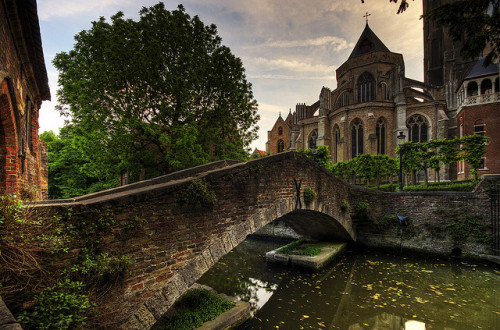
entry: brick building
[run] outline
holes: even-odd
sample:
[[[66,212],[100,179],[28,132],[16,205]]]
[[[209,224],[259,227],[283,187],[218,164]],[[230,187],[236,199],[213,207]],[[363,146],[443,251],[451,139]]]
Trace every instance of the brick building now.
[[[420,142],[435,138],[443,138],[447,135],[448,121],[444,96],[441,89],[405,77],[405,64],[401,54],[391,52],[367,24],[348,59],[336,70],[337,88],[332,91],[324,86],[320,92],[318,101],[311,105],[297,104],[295,111],[284,120],[280,116],[272,130],[268,132],[268,141],[266,145],[266,151],[272,154],[287,150],[298,150],[324,145],[329,147],[334,162],[348,160],[360,154],[387,154],[392,157],[396,157],[397,135],[402,131],[407,140]],[[290,136],[285,136],[289,130]]]
[[[43,100],[50,100],[50,93],[41,40],[37,12],[36,0],[0,0],[0,142],[0,194],[12,193],[35,189],[35,198],[42,198],[47,196],[47,150],[45,144],[38,138],[38,117],[41,104]]]
[[[458,89],[456,95],[458,107],[457,112],[458,137],[466,135],[477,134],[488,136],[490,139],[486,147],[486,154],[483,160],[483,166],[479,171],[480,175],[487,174],[500,173],[500,99],[499,76],[499,68],[498,64],[492,64],[487,67],[483,66],[484,59],[480,58],[464,79]],[[472,177],[471,170],[464,161],[460,161],[457,166],[458,178],[463,179]]]

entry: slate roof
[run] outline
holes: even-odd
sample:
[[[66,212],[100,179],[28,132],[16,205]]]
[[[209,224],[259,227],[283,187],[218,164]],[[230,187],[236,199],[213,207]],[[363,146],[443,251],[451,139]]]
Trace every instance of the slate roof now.
[[[382,51],[391,52],[380,39],[376,35],[371,29],[367,23],[351,54],[350,53],[349,59],[360,56],[365,54],[375,52]]]
[[[466,77],[463,79],[466,80],[473,79],[481,77],[486,76],[497,74],[499,73],[499,71],[498,64],[492,62],[489,66],[485,67],[483,65],[484,61],[484,57],[480,57]]]

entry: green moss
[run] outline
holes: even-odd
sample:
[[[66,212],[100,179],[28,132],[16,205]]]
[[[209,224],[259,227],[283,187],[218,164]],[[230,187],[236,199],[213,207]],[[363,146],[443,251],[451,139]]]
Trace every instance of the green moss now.
[[[305,204],[309,204],[313,202],[314,201],[316,197],[316,193],[313,189],[308,187],[304,189],[303,194]]]
[[[299,239],[299,240],[292,242],[285,246],[278,249],[275,253],[281,254],[294,255],[317,256],[321,251],[321,249],[317,247],[311,245],[311,241],[304,239]]]
[[[235,306],[234,303],[215,294],[203,288],[197,288],[189,290],[177,300],[174,306],[175,313],[168,317],[164,323],[158,326],[155,326],[155,329],[161,329],[190,330],[200,327],[203,323],[217,318],[219,315]]]
[[[392,228],[393,227],[399,227],[399,221],[396,215],[387,215],[383,217],[382,217],[377,220],[376,219],[376,224],[384,229]]]

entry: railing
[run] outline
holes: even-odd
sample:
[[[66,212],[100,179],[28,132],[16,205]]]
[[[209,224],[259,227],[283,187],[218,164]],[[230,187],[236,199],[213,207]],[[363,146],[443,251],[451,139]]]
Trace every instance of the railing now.
[[[500,102],[500,92],[492,94],[487,94],[472,96],[467,97],[460,105],[459,108],[470,105],[476,105],[485,104],[489,103]]]

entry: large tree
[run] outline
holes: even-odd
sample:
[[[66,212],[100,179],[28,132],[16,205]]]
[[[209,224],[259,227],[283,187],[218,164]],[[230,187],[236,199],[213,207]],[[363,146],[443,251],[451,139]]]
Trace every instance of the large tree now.
[[[500,0],[456,0],[436,7],[431,10],[422,17],[429,19],[435,22],[440,26],[447,28],[450,35],[454,41],[462,43],[461,53],[468,58],[475,58],[482,54],[485,58],[484,66],[487,66],[500,56]],[[409,0],[401,0],[397,13],[399,14],[405,11],[409,5]],[[398,0],[389,0],[397,4]],[[365,0],[360,1],[364,3]]]
[[[76,43],[71,51],[57,54],[53,62],[59,73],[58,107],[61,112],[70,116],[72,124],[80,133],[79,146],[89,160],[86,170],[93,176],[98,177],[112,168],[137,174],[145,169],[149,176],[161,174],[223,158],[243,158],[251,141],[256,138],[258,116],[257,105],[252,93],[251,84],[247,81],[241,60],[233,55],[228,47],[222,45],[214,25],[207,26],[196,16],[190,17],[180,4],[177,10],[167,11],[162,2],[149,8],[143,8],[137,21],[126,19],[121,11],[112,17],[109,24],[103,17],[93,23],[91,28],[75,36]]]

